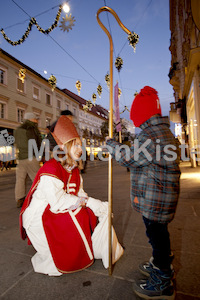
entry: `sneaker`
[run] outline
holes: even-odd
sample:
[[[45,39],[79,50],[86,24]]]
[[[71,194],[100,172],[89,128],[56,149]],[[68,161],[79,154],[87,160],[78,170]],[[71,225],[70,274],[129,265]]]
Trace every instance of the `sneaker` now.
[[[134,291],[137,295],[143,299],[151,299],[174,300],[175,298],[175,291],[173,283],[171,280],[171,276],[163,273],[164,272],[154,270],[151,274],[149,278],[146,280],[141,280],[137,282],[134,283],[133,287]]]
[[[151,257],[149,261],[143,262],[143,263],[139,265],[139,269],[141,273],[147,276],[151,276],[150,275],[153,270],[161,270],[153,264],[153,257]],[[172,277],[174,277],[174,271],[172,263],[170,266],[172,274]],[[171,253],[172,261],[174,256],[173,254],[172,254]]]

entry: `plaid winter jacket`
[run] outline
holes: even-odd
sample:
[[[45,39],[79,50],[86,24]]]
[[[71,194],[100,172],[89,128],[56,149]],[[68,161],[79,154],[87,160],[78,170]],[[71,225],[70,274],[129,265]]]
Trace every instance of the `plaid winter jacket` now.
[[[177,156],[176,141],[169,128],[169,121],[167,117],[153,116],[139,127],[143,129],[134,141],[134,145],[127,150],[124,145],[114,141],[113,139],[107,140],[108,150],[119,163],[121,165],[130,168],[131,184],[131,200],[133,207],[145,217],[150,220],[162,223],[170,222],[173,218],[176,210],[179,194],[179,188],[180,170],[178,164]],[[130,154],[128,152],[130,148]]]

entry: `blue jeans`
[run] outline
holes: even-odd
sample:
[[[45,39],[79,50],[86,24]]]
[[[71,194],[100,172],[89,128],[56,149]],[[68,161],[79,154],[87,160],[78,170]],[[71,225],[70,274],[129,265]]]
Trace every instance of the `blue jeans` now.
[[[170,239],[168,229],[168,223],[160,223],[152,221],[148,219],[143,216],[143,220],[146,227],[146,234],[149,239],[149,243],[151,244],[153,251],[153,258],[154,258],[153,262],[155,266],[156,266],[163,271],[166,272],[170,271],[170,265],[172,261],[172,257],[169,255],[171,254]]]

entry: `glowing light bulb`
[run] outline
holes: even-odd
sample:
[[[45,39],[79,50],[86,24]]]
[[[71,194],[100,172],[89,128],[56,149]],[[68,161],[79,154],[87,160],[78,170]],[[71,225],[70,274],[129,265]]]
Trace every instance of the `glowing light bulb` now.
[[[62,9],[63,7],[64,12],[67,13],[70,11],[70,7],[69,7],[68,3],[64,3]]]

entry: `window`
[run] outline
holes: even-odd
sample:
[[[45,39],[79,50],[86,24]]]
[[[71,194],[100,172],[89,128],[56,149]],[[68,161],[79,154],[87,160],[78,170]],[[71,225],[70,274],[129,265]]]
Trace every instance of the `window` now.
[[[69,104],[67,103],[65,103],[65,109],[68,110],[69,110]]]
[[[5,71],[1,69],[0,70],[0,83],[3,84],[4,83]]]
[[[6,85],[7,83],[7,70],[0,66],[0,84],[2,84]]]
[[[76,108],[73,108],[73,115],[76,116]]]
[[[17,90],[22,93],[25,93],[25,82],[24,80],[24,84],[21,79],[17,77]]]
[[[6,104],[5,103],[1,103],[0,101],[0,118],[3,119],[5,118],[5,116]]]
[[[60,109],[61,109],[61,100],[59,99],[57,99],[57,108]]]
[[[40,89],[38,87],[34,86],[33,87],[33,98],[37,100],[41,99],[40,98]]]
[[[51,105],[51,95],[50,94],[46,94],[46,103],[47,105]]]
[[[20,108],[17,108],[17,120],[20,124],[21,123],[23,122],[23,118],[24,116],[25,110]]]
[[[46,127],[51,125],[51,118],[47,117],[46,118]]]

